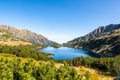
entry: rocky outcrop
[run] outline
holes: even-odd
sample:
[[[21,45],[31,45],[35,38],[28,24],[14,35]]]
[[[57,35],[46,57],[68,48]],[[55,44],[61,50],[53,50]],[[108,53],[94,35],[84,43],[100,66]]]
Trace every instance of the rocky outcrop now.
[[[30,42],[35,44],[44,45],[44,46],[53,44],[55,42],[53,42],[49,40],[43,36],[39,34],[37,34],[28,30],[21,30],[14,27],[4,25],[0,25],[0,30],[4,31],[4,30],[18,38],[22,40]]]
[[[109,24],[111,25],[104,26],[100,26],[100,27],[96,29],[84,36],[73,39],[75,40],[68,41],[68,43],[74,43],[84,41],[88,41],[98,37],[102,34],[112,32],[112,31],[120,28],[120,24]]]
[[[89,33],[86,35],[82,37],[77,38],[66,43],[65,45],[78,48],[82,48],[88,50],[98,53],[103,54],[106,56],[114,56],[120,54],[120,24],[115,24],[117,25],[113,24],[110,24],[112,25],[104,26],[100,27],[94,30],[90,33]]]

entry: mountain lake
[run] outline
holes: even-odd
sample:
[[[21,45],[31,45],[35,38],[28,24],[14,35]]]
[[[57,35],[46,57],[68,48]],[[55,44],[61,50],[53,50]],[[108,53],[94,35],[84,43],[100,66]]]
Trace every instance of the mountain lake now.
[[[49,56],[47,57],[51,57],[55,59],[56,60],[61,60],[72,59],[78,57],[87,57],[94,58],[98,58],[101,56],[97,54],[90,51],[85,50],[76,48],[64,47],[55,48],[53,47],[46,47],[44,48],[39,50],[37,50],[41,52],[53,54],[53,56]]]

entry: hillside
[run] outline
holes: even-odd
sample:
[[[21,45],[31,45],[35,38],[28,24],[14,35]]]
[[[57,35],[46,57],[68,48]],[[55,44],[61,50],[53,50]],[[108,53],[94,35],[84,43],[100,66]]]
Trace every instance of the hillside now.
[[[5,46],[3,45],[12,46],[18,46],[22,45],[26,46],[29,45],[33,45],[29,42],[27,42],[22,40],[11,34],[4,30],[0,29],[0,45]]]
[[[112,24],[107,26],[101,27],[100,27],[94,30],[90,33],[89,33],[86,35],[82,37],[77,38],[66,43],[65,45],[68,46],[79,48],[80,48],[92,51],[98,53],[103,54],[105,56],[115,56],[119,54],[120,54],[120,24],[116,24],[116,25],[114,24]]]
[[[28,30],[21,30],[14,27],[4,25],[0,25],[0,31],[5,32],[3,33],[0,34],[1,35],[2,34],[4,37],[4,35],[9,39],[15,41],[13,40],[17,41],[15,40],[21,40],[35,44],[40,45],[44,45],[44,46],[48,45],[52,45],[54,42],[49,40],[43,36],[39,34],[37,34]],[[5,41],[6,39],[7,38],[2,37]],[[7,36],[6,34],[7,32]]]
[[[26,58],[16,57],[15,55],[7,54],[0,54],[0,71],[1,71],[0,75],[0,79],[3,80],[107,80],[105,79],[109,80],[113,80],[113,78],[108,76],[104,76],[97,73],[95,70],[82,67],[73,67],[68,65],[67,63],[61,64],[56,63],[52,61],[53,62],[47,61],[48,62],[42,61],[37,61],[31,58]]]

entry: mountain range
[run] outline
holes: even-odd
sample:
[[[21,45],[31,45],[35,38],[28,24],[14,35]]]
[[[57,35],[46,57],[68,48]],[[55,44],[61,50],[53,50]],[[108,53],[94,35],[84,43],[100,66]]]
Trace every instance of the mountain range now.
[[[115,56],[119,54],[120,54],[120,24],[112,24],[105,26],[101,26],[89,33],[84,36],[76,38],[70,41],[69,41],[63,45],[77,48],[80,48],[92,51],[96,53],[103,54],[105,56]]]
[[[115,56],[120,54],[120,24],[112,24],[105,26],[101,26],[89,33],[84,36],[79,37],[67,42],[67,43],[64,44],[64,46],[74,47],[75,48],[79,48],[92,51],[96,53],[101,54],[104,56]],[[12,43],[10,44],[14,43],[9,41],[14,41],[15,44],[19,42],[20,44],[22,43],[29,45],[33,44],[37,45],[48,46],[58,47],[61,46],[57,43],[53,41],[48,40],[48,39],[40,34],[38,34],[34,32],[28,31],[30,30],[23,29],[21,30],[14,27],[4,25],[0,25],[0,44],[3,43],[5,44]]]
[[[0,25],[0,37],[1,37],[0,41],[7,41],[5,40],[10,41],[24,41],[32,43],[32,44],[41,45],[45,46],[54,44],[55,42],[49,40],[45,37],[40,34],[36,34],[35,32],[31,32],[31,31],[25,29],[21,30],[14,27],[4,25]]]

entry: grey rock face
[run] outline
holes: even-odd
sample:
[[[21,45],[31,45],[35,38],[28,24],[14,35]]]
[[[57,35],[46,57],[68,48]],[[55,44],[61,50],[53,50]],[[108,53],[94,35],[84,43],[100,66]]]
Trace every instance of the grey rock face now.
[[[104,26],[100,26],[100,27],[96,29],[84,36],[76,38],[70,41],[67,42],[69,43],[74,43],[82,41],[87,41],[98,37],[102,34],[110,32],[114,31],[112,30],[120,29],[120,24],[109,24],[111,25]]]
[[[98,53],[103,54],[107,56],[115,56],[120,54],[120,24],[115,24],[117,25],[111,24],[107,26],[103,26],[96,29],[86,35],[82,37],[79,37],[66,43],[65,45],[72,47],[81,48],[92,51]]]

